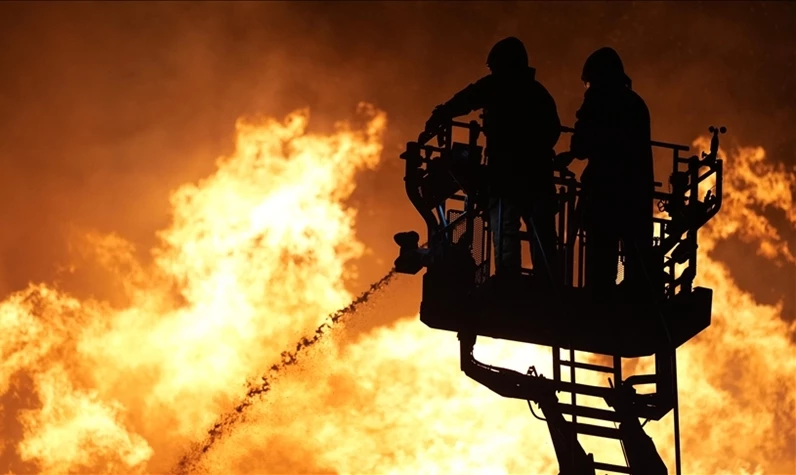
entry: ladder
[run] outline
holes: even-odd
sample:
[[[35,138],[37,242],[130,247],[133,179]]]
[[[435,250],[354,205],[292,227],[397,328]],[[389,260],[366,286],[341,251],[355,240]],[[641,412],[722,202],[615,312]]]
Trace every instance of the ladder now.
[[[616,425],[621,421],[621,417],[613,410],[595,408],[581,404],[585,400],[581,396],[604,397],[610,394],[613,388],[609,386],[597,386],[578,382],[577,370],[595,373],[606,378],[610,378],[612,385],[622,381],[622,358],[617,356],[608,356],[612,362],[611,366],[581,362],[577,361],[575,350],[568,350],[553,346],[553,377],[560,394],[569,399],[569,403],[558,402],[559,412],[570,416],[570,425],[576,438],[580,435],[585,435],[607,439],[613,439],[622,445],[622,436]],[[632,474],[625,455],[626,465],[617,465],[599,461],[592,461],[592,469],[624,474]],[[610,427],[579,421],[579,418],[613,423],[614,427]],[[562,353],[568,353],[568,358],[562,358]]]

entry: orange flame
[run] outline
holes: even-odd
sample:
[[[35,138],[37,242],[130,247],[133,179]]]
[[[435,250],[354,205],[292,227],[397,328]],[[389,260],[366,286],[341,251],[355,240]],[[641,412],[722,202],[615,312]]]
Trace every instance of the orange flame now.
[[[117,309],[104,302],[74,299],[46,285],[32,286],[0,303],[0,354],[4,362],[0,374],[0,391],[6,393],[19,373],[31,374],[41,406],[18,415],[25,433],[15,446],[21,459],[35,462],[43,472],[126,472],[164,470],[180,452],[180,445],[199,436],[232,401],[249,375],[273,362],[272,357],[352,298],[343,285],[350,272],[348,262],[362,255],[365,247],[354,236],[355,211],[341,204],[354,190],[357,171],[378,165],[386,115],[364,104],[359,108],[366,120],[361,131],[341,122],[337,133],[328,136],[306,133],[309,115],[306,110],[293,113],[282,123],[269,119],[238,122],[235,155],[219,160],[217,173],[197,184],[184,186],[173,194],[174,224],[160,234],[162,243],[154,252],[154,264],[146,267],[135,260],[133,246],[117,236],[86,236],[101,262],[115,271],[127,290],[129,305]]]

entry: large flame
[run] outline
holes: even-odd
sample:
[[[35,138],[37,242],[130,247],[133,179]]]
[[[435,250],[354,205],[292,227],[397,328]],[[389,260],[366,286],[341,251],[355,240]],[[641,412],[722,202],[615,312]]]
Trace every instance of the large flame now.
[[[129,304],[119,308],[94,300],[79,301],[50,286],[38,285],[12,295],[0,305],[0,394],[18,386],[22,375],[28,375],[40,403],[18,414],[5,412],[5,418],[19,416],[24,436],[5,449],[16,448],[20,459],[33,462],[45,473],[165,471],[186,442],[197,438],[239,394],[247,377],[269,366],[282,349],[313,328],[329,313],[349,303],[352,297],[344,287],[350,261],[362,255],[364,247],[354,236],[355,211],[342,204],[355,188],[355,173],[378,164],[386,116],[363,104],[364,126],[358,130],[343,122],[333,135],[307,134],[308,110],[294,112],[283,122],[262,118],[238,123],[235,155],[219,160],[217,173],[195,185],[185,185],[172,195],[173,225],[160,234],[162,243],[154,252],[154,264],[145,267],[135,259],[133,247],[119,236],[86,236],[100,262],[114,270],[125,286]]]
[[[120,277],[129,301],[121,307],[94,300],[79,300],[47,285],[35,285],[0,302],[0,393],[11,394],[29,385],[39,401],[17,415],[7,410],[0,416],[19,419],[23,435],[0,445],[44,472],[164,472],[184,453],[189,441],[200,440],[218,417],[243,395],[243,383],[278,360],[280,352],[302,336],[310,334],[324,316],[352,300],[343,284],[352,260],[362,255],[363,247],[354,237],[355,213],[343,204],[354,188],[356,171],[377,165],[386,116],[363,105],[367,121],[360,130],[343,124],[337,133],[326,136],[306,133],[307,111],[294,112],[284,123],[268,119],[239,123],[236,153],[218,162],[218,172],[202,182],[181,188],[173,196],[174,223],[163,233],[152,266],[138,263],[131,245],[117,236],[87,236],[95,255]],[[412,317],[370,332],[351,344],[329,337],[309,352],[305,366],[282,375],[266,398],[246,411],[245,418],[195,461],[194,470],[221,473],[556,473],[557,465],[546,425],[530,416],[526,402],[502,399],[464,376],[458,369],[458,342],[453,334],[429,330]],[[742,148],[725,155],[725,208],[701,233],[699,284],[715,289],[713,325],[679,352],[684,473],[793,473],[796,430],[796,347],[791,338],[795,330],[780,319],[781,306],[762,305],[737,286],[728,267],[711,257],[714,246],[723,239],[738,237],[762,257],[793,266],[793,251],[760,209],[777,208],[796,224],[792,203],[794,174],[767,161],[761,148]],[[550,351],[539,347],[479,340],[479,358],[523,370],[530,364],[550,375]],[[646,425],[667,460],[672,460],[671,420]],[[585,446],[604,461],[621,461],[619,445],[590,441]],[[693,145],[706,150],[708,143],[702,138]]]

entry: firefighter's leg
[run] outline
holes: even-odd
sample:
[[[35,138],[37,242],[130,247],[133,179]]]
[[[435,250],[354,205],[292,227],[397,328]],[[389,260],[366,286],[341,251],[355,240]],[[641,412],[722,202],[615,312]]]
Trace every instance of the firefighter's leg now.
[[[621,236],[625,253],[625,281],[629,292],[637,295],[650,293],[661,294],[663,290],[658,278],[661,272],[662,262],[656,265],[652,243],[653,229],[652,212],[642,209],[628,214],[628,219],[623,223]]]
[[[505,274],[519,274],[521,267],[521,249],[519,236],[521,208],[517,206],[516,200],[504,197],[500,202],[496,199],[491,200],[490,211],[490,226],[492,230],[495,254],[496,273]],[[500,232],[496,232],[499,228]]]
[[[531,257],[535,276],[540,283],[556,285],[560,284],[561,266],[559,260],[559,255],[556,242],[555,210],[555,195],[532,201],[529,207],[529,212],[524,215],[524,220],[530,236]]]
[[[585,218],[586,235],[585,284],[595,297],[605,296],[610,297],[615,287],[617,275],[618,259],[618,246],[619,242],[617,230],[610,213],[596,213],[592,210],[596,207],[591,207],[591,211]]]

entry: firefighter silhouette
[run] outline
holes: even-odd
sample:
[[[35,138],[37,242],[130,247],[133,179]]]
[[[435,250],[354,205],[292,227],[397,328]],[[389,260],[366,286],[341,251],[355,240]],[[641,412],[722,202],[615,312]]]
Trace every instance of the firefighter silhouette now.
[[[582,177],[584,196],[583,227],[586,233],[587,252],[585,266],[586,286],[599,295],[610,295],[615,288],[620,242],[625,257],[623,286],[633,295],[644,294],[653,288],[656,275],[652,249],[653,226],[652,204],[654,189],[654,178],[649,111],[643,99],[633,91],[630,78],[625,74],[622,61],[615,50],[605,47],[592,53],[584,64],[582,79],[587,87],[582,105],[578,111],[569,151],[560,160],[565,164],[574,159],[589,159]]]
[[[490,222],[496,247],[496,272],[501,275],[519,275],[521,268],[520,220],[524,221],[530,235],[532,260],[535,274],[541,277],[540,282],[555,280],[558,272],[555,225],[556,199],[553,177],[554,147],[561,133],[561,126],[555,102],[547,90],[535,77],[535,69],[529,66],[527,53],[522,41],[510,36],[495,44],[488,56],[487,63],[491,73],[460,91],[444,104],[437,107],[426,124],[426,133],[434,132],[445,121],[483,108],[483,123],[486,142],[488,192],[490,197]],[[500,227],[501,233],[493,232]]]

